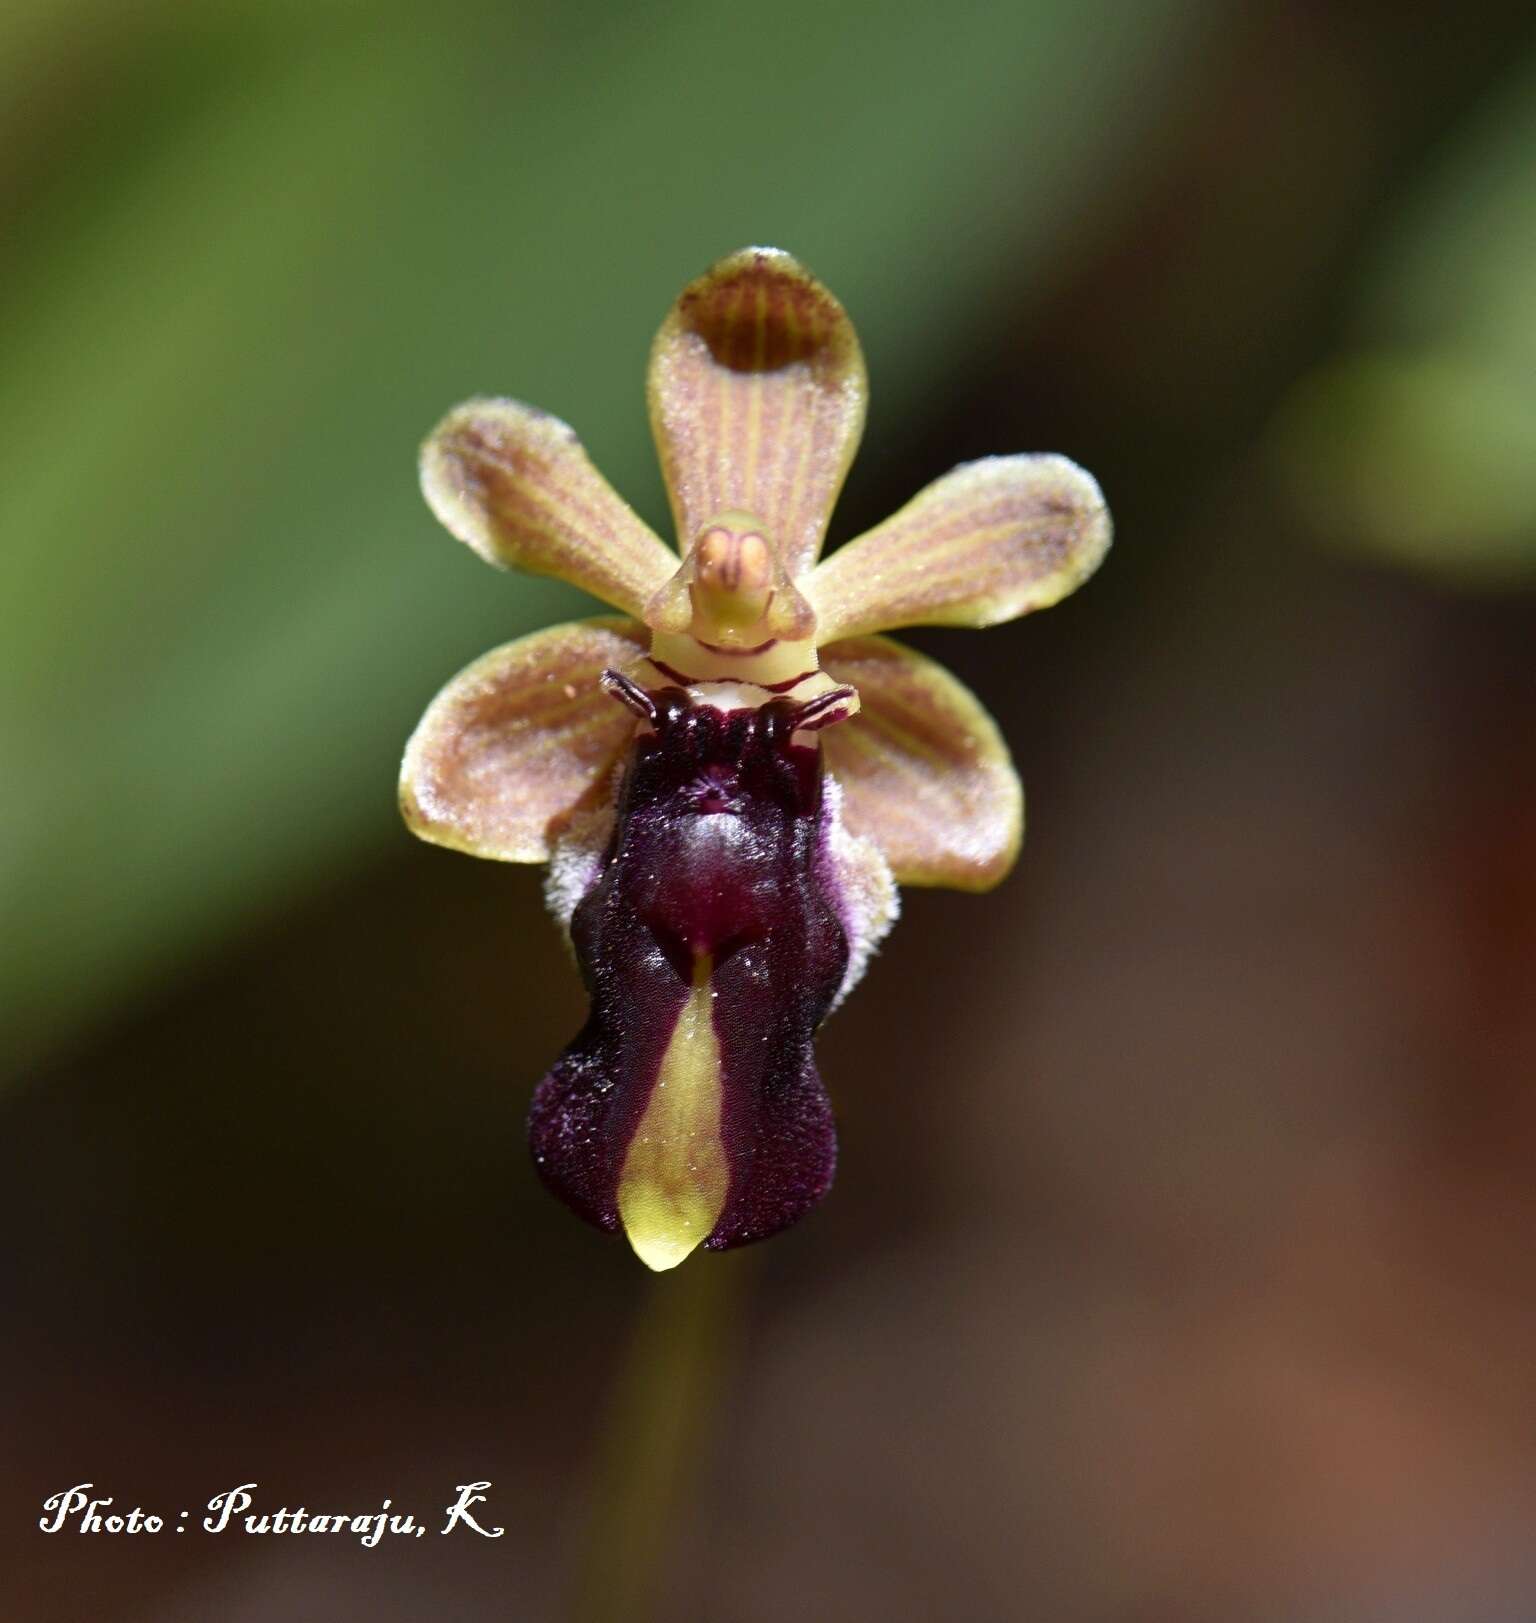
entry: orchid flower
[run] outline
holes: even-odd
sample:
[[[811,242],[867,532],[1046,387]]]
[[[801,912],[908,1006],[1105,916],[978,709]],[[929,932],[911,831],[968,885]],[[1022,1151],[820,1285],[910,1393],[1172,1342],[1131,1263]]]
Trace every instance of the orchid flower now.
[[[540,630],[484,655],[437,694],[407,746],[400,779],[404,819],[422,839],[485,858],[551,864],[546,897],[573,947],[592,1002],[587,1024],[536,1088],[529,1125],[534,1164],[549,1187],[594,1225],[624,1235],[651,1269],[769,1236],[799,1219],[829,1189],[837,1153],[832,1111],[811,1052],[816,1028],[856,982],[896,915],[898,884],[989,890],[1012,868],[1022,835],[1022,791],[1000,731],[977,699],[939,664],[878,633],[911,625],[989,626],[1058,602],[1095,570],[1110,541],[1110,522],[1095,480],[1063,456],[1021,455],[967,462],[927,487],[891,518],[818,562],[828,519],[861,435],[868,387],[860,347],[841,305],[787,253],[752,247],[727,257],[684,289],[651,349],[647,400],[679,540],[675,553],[613,492],[566,423],[510,399],[474,399],[448,414],[422,448],[422,490],[441,523],[491,564],[562,577],[621,612]]]

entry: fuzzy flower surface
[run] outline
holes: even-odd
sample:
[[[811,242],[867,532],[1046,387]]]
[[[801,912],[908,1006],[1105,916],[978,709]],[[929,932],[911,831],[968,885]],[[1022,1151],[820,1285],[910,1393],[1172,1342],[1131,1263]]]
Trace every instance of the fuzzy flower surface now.
[[[651,349],[647,402],[677,531],[674,551],[612,490],[565,423],[512,399],[473,399],[449,414],[422,447],[422,490],[441,523],[493,565],[562,577],[620,611],[539,631],[485,654],[437,694],[406,748],[400,783],[404,819],[422,839],[485,858],[551,864],[546,895],[574,950],[592,1001],[587,1025],[536,1088],[529,1128],[535,1167],[552,1190],[597,1227],[623,1234],[650,1268],[766,1237],[799,1219],[830,1187],[837,1153],[832,1111],[811,1054],[815,1029],[854,984],[896,915],[899,884],[987,891],[1014,865],[1022,836],[1023,795],[1004,740],[982,704],[940,665],[881,633],[913,625],[990,626],[1057,602],[1095,570],[1110,543],[1110,519],[1094,479],[1060,455],[995,456],[956,467],[875,528],[820,559],[827,522],[863,430],[868,383],[858,340],[840,304],[787,253],[754,247],[724,258],[682,292]]]

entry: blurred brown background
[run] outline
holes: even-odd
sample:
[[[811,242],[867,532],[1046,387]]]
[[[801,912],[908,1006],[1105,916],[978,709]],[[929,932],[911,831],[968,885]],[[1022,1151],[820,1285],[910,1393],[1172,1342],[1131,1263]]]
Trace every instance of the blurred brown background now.
[[[1097,1623],[1522,1623],[1536,1615],[1536,602],[1536,37],[1527,6],[1475,0],[1410,21],[1400,7],[1041,0],[952,8],[527,5],[25,4],[0,25],[0,674],[3,1069],[0,1594],[17,1623],[622,1618],[1082,1619]],[[579,608],[573,593],[491,574],[437,530],[414,491],[414,443],[448,405],[477,390],[516,394],[560,413],[649,518],[664,514],[640,404],[645,346],[676,290],[714,257],[752,240],[791,248],[842,297],[865,340],[875,408],[832,538],[858,533],[956,461],[994,451],[1061,449],[1101,478],[1119,533],[1103,575],[1049,616],[989,632],[915,635],[986,698],[1013,744],[1032,800],[1022,867],[990,898],[915,893],[880,962],[820,1043],[843,1129],[838,1188],[814,1217],[772,1244],[655,1278],[540,1192],[521,1141],[528,1090],[582,1018],[578,982],[540,908],[539,877],[414,845],[392,810],[397,751],[436,685],[487,646]],[[430,1534],[366,1550],[353,1537],[42,1536],[42,1499],[80,1481],[169,1515],[254,1480],[260,1509],[415,1510]],[[435,1534],[456,1483],[485,1479],[501,1541]]]

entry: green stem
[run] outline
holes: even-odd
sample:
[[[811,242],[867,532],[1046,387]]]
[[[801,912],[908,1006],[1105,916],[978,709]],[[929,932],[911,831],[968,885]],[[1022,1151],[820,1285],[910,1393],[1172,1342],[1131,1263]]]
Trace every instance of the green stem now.
[[[594,1499],[572,1611],[573,1623],[639,1623],[653,1614],[666,1557],[674,1545],[678,1520],[704,1462],[713,1415],[733,1337],[732,1332],[750,1260],[746,1256],[704,1254],[651,1281],[618,1372],[595,1475]]]

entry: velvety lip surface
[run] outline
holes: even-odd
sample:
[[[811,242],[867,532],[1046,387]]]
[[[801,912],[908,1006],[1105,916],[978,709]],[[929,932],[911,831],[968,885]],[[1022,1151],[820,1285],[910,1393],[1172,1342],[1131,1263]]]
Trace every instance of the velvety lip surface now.
[[[821,854],[823,805],[820,751],[792,741],[800,707],[786,698],[728,713],[698,702],[680,688],[655,692],[655,731],[640,734],[621,795],[615,832],[600,878],[574,911],[571,934],[592,1001],[588,1023],[537,1088],[529,1124],[534,1161],[544,1181],[580,1214],[604,1229],[619,1230],[626,1164],[634,1168],[635,1135],[644,1123],[702,965],[707,963],[714,1073],[688,1085],[715,1088],[718,1105],[702,1138],[679,1143],[671,1170],[649,1164],[646,1176],[670,1180],[669,1195],[698,1218],[714,1156],[722,1158],[727,1177],[711,1222],[690,1239],[716,1250],[762,1238],[794,1222],[829,1189],[837,1154],[831,1109],[812,1057],[812,1039],[840,987],[849,952]]]

